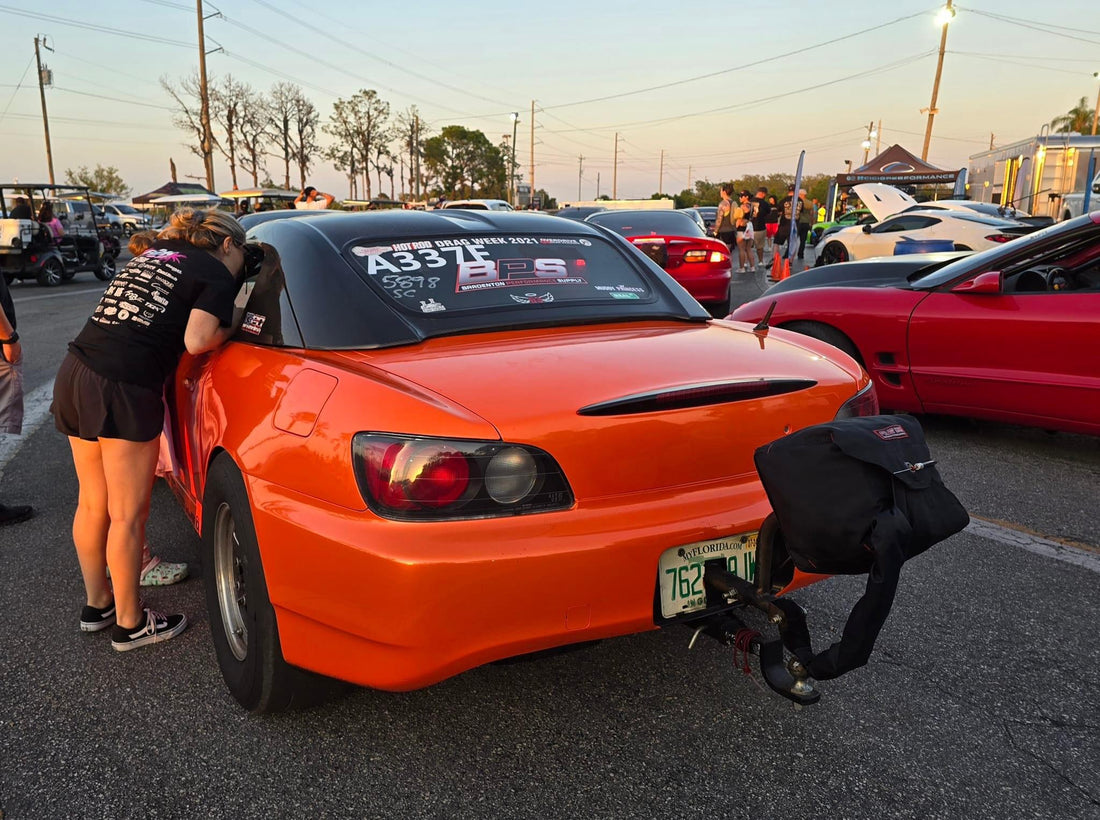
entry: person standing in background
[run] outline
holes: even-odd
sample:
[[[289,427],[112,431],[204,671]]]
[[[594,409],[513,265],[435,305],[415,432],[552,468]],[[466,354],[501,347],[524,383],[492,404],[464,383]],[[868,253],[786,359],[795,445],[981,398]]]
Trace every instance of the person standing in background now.
[[[5,277],[0,275],[0,433],[19,435],[22,431],[23,413],[22,349],[16,327],[14,305]],[[0,502],[0,526],[22,522],[32,517],[35,511],[28,505],[9,506]]]
[[[733,215],[734,208],[732,203],[733,185],[725,182],[720,188],[720,200],[717,207],[713,234],[730,248],[731,268],[737,254],[736,230]]]
[[[333,195],[319,191],[312,186],[306,186],[294,201],[295,208],[301,210],[321,210],[328,209],[336,198]]]

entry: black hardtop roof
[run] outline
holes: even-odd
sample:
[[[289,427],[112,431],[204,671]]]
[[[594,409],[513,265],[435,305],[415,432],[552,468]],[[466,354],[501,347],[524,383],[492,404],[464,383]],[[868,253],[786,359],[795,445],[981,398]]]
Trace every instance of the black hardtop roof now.
[[[545,234],[607,237],[600,229],[586,224],[539,213],[522,212],[446,210],[440,209],[431,211],[401,210],[362,212],[320,211],[277,211],[242,217],[242,225],[248,230],[260,224],[287,221],[296,234],[304,225],[322,235],[336,247],[343,247],[346,243],[367,237],[404,238],[415,239],[433,236],[476,235],[480,233]]]

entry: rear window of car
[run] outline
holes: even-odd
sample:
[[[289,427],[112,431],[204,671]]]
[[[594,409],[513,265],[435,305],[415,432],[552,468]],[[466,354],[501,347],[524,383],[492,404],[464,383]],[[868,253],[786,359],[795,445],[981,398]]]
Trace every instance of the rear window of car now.
[[[673,211],[635,212],[624,212],[606,211],[589,217],[587,221],[604,226],[624,236],[631,237],[651,235],[706,236],[704,232],[691,217]]]
[[[398,308],[418,314],[443,314],[529,306],[534,310],[553,310],[579,303],[605,303],[610,310],[653,300],[650,284],[616,247],[598,237],[540,235],[497,234],[482,236],[451,236],[417,240],[379,241],[373,238],[350,242],[344,252],[372,287]]]

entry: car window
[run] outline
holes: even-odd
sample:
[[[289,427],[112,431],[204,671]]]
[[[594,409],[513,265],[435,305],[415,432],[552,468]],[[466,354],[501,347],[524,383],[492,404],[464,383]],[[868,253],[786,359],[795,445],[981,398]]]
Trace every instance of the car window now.
[[[692,218],[674,211],[605,211],[589,217],[586,221],[604,226],[624,236],[630,237],[654,235],[697,236],[705,236],[704,232]]]
[[[904,215],[887,220],[871,230],[877,233],[896,232],[923,229],[939,223],[941,220],[933,217],[912,215]]]
[[[612,306],[651,300],[650,284],[623,258],[623,254],[602,239],[570,236],[531,236],[499,234],[484,237],[454,236],[413,241],[381,242],[374,239],[351,242],[344,251],[375,290],[403,311],[421,314],[452,314],[521,305],[537,306],[541,310],[556,310],[578,302],[600,302]]]
[[[927,275],[908,279],[914,288],[925,289],[937,288],[963,276],[986,271],[1001,271],[1007,275],[1024,268],[1044,264],[1080,264],[1080,260],[1100,242],[1100,226],[1090,223],[1076,230],[1066,231],[1059,225],[1051,226],[1028,236],[1026,240],[1016,240],[963,258]]]

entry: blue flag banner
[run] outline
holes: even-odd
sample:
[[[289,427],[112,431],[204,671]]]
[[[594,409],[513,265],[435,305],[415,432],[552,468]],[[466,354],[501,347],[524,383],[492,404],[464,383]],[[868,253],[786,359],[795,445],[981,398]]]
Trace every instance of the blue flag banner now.
[[[793,259],[797,254],[799,244],[798,227],[798,198],[802,179],[805,153],[804,149],[800,154],[795,177],[793,199],[791,206],[791,216],[790,231],[785,255],[788,260]]]

